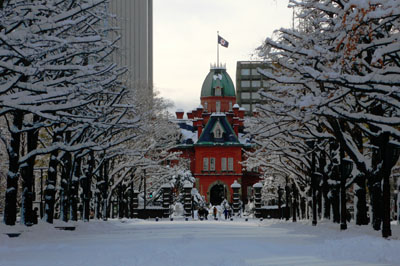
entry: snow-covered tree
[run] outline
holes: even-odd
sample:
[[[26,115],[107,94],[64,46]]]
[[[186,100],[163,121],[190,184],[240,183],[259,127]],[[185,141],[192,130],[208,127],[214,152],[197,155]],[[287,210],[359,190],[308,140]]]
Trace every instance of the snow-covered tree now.
[[[0,104],[1,108],[0,113],[6,120],[11,137],[6,143],[9,156],[9,170],[7,180],[6,202],[4,219],[5,224],[15,224],[18,176],[21,175],[23,182],[21,217],[21,223],[31,222],[24,218],[30,216],[32,200],[32,176],[36,156],[50,153],[49,169],[46,187],[46,220],[52,223],[57,176],[58,155],[61,150],[70,152],[77,151],[98,145],[95,139],[88,140],[81,136],[88,135],[88,128],[101,128],[102,133],[98,132],[92,136],[96,138],[107,131],[106,123],[111,123],[104,118],[108,113],[102,112],[102,108],[127,109],[127,107],[115,106],[123,94],[121,90],[117,89],[118,77],[121,73],[114,64],[108,62],[104,59],[114,50],[113,44],[106,39],[107,29],[100,25],[106,17],[105,0],[85,1],[5,1],[0,12],[1,38],[2,42],[0,59],[1,77]],[[50,136],[50,142],[44,142],[38,146],[39,130],[46,130]],[[21,139],[27,136],[27,147],[21,147]],[[75,135],[67,137],[73,131]],[[84,144],[79,139],[86,139]]]
[[[262,56],[272,61],[273,71],[259,71],[270,80],[272,85],[261,93],[267,103],[257,109],[268,114],[274,114],[273,118],[263,122],[275,131],[268,130],[269,134],[279,134],[281,138],[295,134],[302,134],[303,143],[311,139],[316,140],[318,149],[326,156],[336,150],[342,150],[353,161],[356,168],[346,186],[356,182],[356,194],[358,198],[358,207],[357,223],[362,224],[366,223],[365,194],[367,179],[371,195],[372,208],[374,215],[373,224],[375,229],[380,229],[382,196],[389,195],[387,190],[382,195],[381,186],[382,177],[388,176],[394,163],[393,153],[395,145],[399,146],[399,111],[398,68],[399,48],[392,41],[398,37],[399,3],[390,0],[364,1],[326,1],[310,0],[296,1],[289,1],[299,12],[298,16],[304,22],[300,29],[279,29],[277,39],[267,39],[260,51]],[[333,166],[337,165],[343,160],[333,153],[330,157]],[[320,163],[318,172],[323,176],[330,173],[322,172],[325,167]],[[337,167],[331,167],[332,173],[338,172]],[[317,161],[324,162],[319,155]],[[298,124],[303,128],[299,133]],[[292,140],[285,139],[286,144]],[[326,143],[338,143],[331,145]]]

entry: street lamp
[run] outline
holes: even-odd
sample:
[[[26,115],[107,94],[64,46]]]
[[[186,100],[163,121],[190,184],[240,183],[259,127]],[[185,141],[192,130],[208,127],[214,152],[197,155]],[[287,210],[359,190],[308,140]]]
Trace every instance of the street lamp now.
[[[279,215],[279,219],[282,219],[282,200],[283,190],[280,185],[279,187],[278,185],[278,205]]]
[[[346,195],[346,181],[347,179],[350,175],[352,171],[353,167],[353,163],[351,160],[344,158],[344,152],[342,148],[340,148],[340,157],[341,163],[340,161],[341,173],[341,180],[340,184],[341,190],[340,189],[341,195],[340,194],[341,201],[340,199],[341,205],[341,214],[340,216],[341,220],[340,229],[342,230],[346,230],[347,228],[346,216],[347,216]]]
[[[146,203],[147,191],[146,176],[146,167],[143,172],[144,192],[144,198],[143,196],[144,204],[144,209],[143,207],[144,211],[146,209],[147,201]]]
[[[316,178],[315,167],[316,161],[315,163],[316,158],[314,149],[315,143],[314,139],[309,141],[306,141],[307,146],[312,150],[311,172],[311,177],[312,197],[312,208],[313,216],[312,225],[315,226],[317,225],[317,209],[316,202],[317,204],[316,189]]]

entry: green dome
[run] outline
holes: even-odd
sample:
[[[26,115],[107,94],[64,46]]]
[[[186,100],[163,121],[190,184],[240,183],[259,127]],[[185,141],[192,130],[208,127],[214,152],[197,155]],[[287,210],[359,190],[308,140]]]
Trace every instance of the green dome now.
[[[217,95],[215,93],[215,88],[218,87],[222,88],[221,92],[221,96],[230,96],[235,97],[235,90],[234,85],[229,75],[224,68],[211,68],[210,71],[204,81],[202,87],[201,93],[201,97],[216,96],[219,96],[217,91]]]

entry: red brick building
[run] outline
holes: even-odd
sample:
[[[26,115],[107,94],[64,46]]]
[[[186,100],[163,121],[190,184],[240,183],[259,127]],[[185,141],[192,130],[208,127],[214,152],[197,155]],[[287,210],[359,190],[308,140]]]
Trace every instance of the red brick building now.
[[[245,202],[253,184],[259,180],[257,172],[246,171],[241,164],[244,159],[244,150],[251,149],[251,143],[243,137],[244,121],[244,116],[245,110],[236,104],[236,95],[233,83],[225,68],[221,67],[212,67],[209,72],[203,83],[200,98],[201,104],[198,108],[187,113],[187,119],[184,119],[184,111],[179,109],[176,113],[177,117],[176,121],[181,128],[182,136],[182,143],[176,148],[182,152],[182,156],[189,159],[191,171],[196,180],[196,187],[200,193],[206,200],[214,205],[218,204],[225,198],[232,202],[232,191],[231,186],[235,180],[241,185],[241,198]]]

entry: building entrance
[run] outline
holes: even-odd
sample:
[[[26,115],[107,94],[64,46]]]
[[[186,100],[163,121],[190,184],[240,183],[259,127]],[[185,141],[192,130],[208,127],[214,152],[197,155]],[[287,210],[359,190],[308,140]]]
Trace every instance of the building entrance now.
[[[227,194],[227,192],[226,187],[222,184],[217,184],[213,186],[210,191],[210,203],[215,206],[216,205],[220,205],[222,201],[223,201]]]

